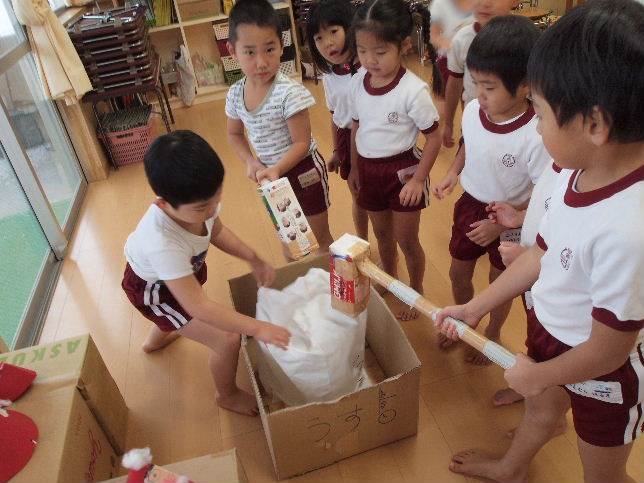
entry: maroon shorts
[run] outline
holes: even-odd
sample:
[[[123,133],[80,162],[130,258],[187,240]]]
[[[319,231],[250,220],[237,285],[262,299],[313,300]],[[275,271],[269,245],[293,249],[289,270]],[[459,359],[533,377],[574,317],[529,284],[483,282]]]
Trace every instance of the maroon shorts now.
[[[452,257],[457,260],[468,261],[475,260],[487,253],[491,264],[497,269],[502,270],[506,268],[502,261],[498,248],[500,243],[499,237],[487,246],[483,247],[475,243],[468,238],[466,234],[473,229],[469,226],[476,221],[489,218],[485,208],[487,204],[477,200],[468,193],[464,192],[456,203],[454,207],[452,234],[449,245],[449,250]]]
[[[361,208],[370,211],[379,211],[390,210],[400,212],[411,212],[421,210],[429,205],[429,179],[426,180],[421,201],[416,206],[401,206],[399,196],[404,185],[400,180],[398,172],[419,165],[420,151],[415,148],[387,158],[365,158],[358,155],[358,168],[360,187],[357,203]]]
[[[173,331],[179,329],[188,323],[192,318],[178,302],[167,287],[162,281],[148,282],[135,274],[128,262],[126,266],[122,283],[122,287],[130,301],[141,314],[153,322],[163,331]],[[207,280],[207,269],[205,261],[195,276],[202,286]]]
[[[448,67],[448,61],[447,56],[439,56],[437,59],[437,66],[441,75],[442,81],[442,85],[443,87],[441,95],[444,96],[445,94],[445,89],[447,82],[448,78],[450,74]]]
[[[613,447],[628,444],[644,432],[644,423],[642,387],[644,383],[644,344],[640,342],[631,356],[622,366],[610,373],[585,383],[565,386],[565,389],[570,397],[574,424],[577,435],[588,444],[601,447]],[[532,308],[528,313],[528,334],[526,342],[529,356],[537,362],[543,362],[557,357],[572,348],[551,335],[542,325],[536,316],[535,312]],[[621,390],[621,399],[614,396]],[[592,390],[593,396],[579,394],[584,393],[588,394]]]
[[[294,192],[303,211],[306,216],[316,215],[325,212],[330,207],[328,176],[325,161],[317,151],[303,159],[294,167],[282,176],[289,179]]]
[[[351,129],[345,128],[340,128],[335,125],[336,133],[336,145],[334,151],[339,161],[339,174],[343,180],[347,180],[350,173],[351,165]]]

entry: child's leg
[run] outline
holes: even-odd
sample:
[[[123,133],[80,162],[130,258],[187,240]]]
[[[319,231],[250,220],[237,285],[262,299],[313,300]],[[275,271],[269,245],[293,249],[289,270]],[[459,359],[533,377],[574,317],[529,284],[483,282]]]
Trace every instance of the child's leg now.
[[[503,457],[499,459],[491,457],[475,450],[463,451],[453,456],[449,469],[454,472],[471,476],[490,479],[502,483],[524,483],[527,477],[529,464],[539,450],[553,437],[558,423],[570,406],[570,400],[564,389],[559,387],[551,387],[539,396],[526,399],[525,413],[513,439],[510,447]]]
[[[404,255],[409,275],[411,288],[422,294],[424,291],[423,286],[423,282],[425,267],[425,254],[418,236],[421,211],[413,211],[411,212],[393,212],[393,223],[394,237]],[[416,309],[407,307],[397,316],[402,320],[410,320],[418,317],[418,313]]]
[[[581,459],[584,470],[584,483],[636,483],[634,479],[629,476],[626,471],[626,464],[633,446],[632,443],[623,446],[609,447],[600,447],[589,444],[578,438],[578,446]]]
[[[324,211],[324,212],[314,215],[307,216],[308,223],[311,227],[319,245],[318,254],[328,253],[329,247],[333,240],[329,227],[328,218],[328,211]]]
[[[379,254],[381,259],[383,270],[393,277],[397,279],[397,250],[392,227],[393,220],[392,211],[387,210],[381,211],[369,211],[368,215],[373,227],[374,232],[378,245]]]
[[[368,240],[368,212],[357,204],[357,195],[351,192],[352,196],[352,215],[355,229],[358,237],[364,240]]]
[[[452,258],[449,274],[450,278],[453,297],[455,304],[460,305],[464,304],[471,300],[474,294],[474,290],[472,280],[476,264],[476,260],[461,260]],[[438,337],[439,347],[444,350],[454,344],[452,340],[439,333]]]
[[[168,345],[178,338],[181,335],[176,331],[163,331],[153,324],[142,346],[142,350],[147,353],[149,353],[160,349]]]
[[[257,415],[258,411],[256,401],[254,396],[238,388],[236,384],[236,376],[240,344],[240,335],[220,330],[198,319],[193,319],[178,331],[187,338],[203,344],[212,350],[209,360],[209,365],[218,395],[217,402],[219,406],[232,411],[251,416]]]

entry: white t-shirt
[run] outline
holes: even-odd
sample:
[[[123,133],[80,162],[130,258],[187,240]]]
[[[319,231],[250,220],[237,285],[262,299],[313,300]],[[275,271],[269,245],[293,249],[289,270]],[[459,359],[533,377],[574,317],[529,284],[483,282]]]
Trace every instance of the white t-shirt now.
[[[463,26],[457,31],[452,40],[451,48],[447,55],[448,59],[448,69],[451,76],[463,78],[463,89],[462,100],[466,106],[472,99],[476,98],[476,92],[474,83],[466,63],[466,59],[471,43],[481,28],[479,22],[472,22]]]
[[[454,36],[457,30],[464,24],[472,21],[472,14],[468,12],[464,12],[458,8],[454,0],[433,0],[430,5],[431,23],[440,25],[443,37],[451,40]],[[448,51],[439,51],[438,55],[446,55]]]
[[[480,107],[478,100],[474,99],[465,108],[462,119],[462,128],[465,150],[465,164],[460,176],[460,181],[464,190],[480,202],[504,201],[513,205],[519,205],[528,200],[533,186],[551,159],[536,128],[538,121],[531,106],[526,112],[502,124],[497,124],[490,121]]]
[[[352,124],[352,119],[350,97],[350,84],[352,77],[350,70],[334,67],[332,72],[323,75],[323,84],[327,106],[332,114],[332,119],[335,125],[340,128],[350,128]],[[364,67],[360,67],[356,73],[365,71]]]
[[[180,226],[161,209],[153,203],[139,222],[135,230],[129,236],[126,242],[124,250],[126,259],[137,276],[149,282],[178,279],[197,272],[204,263],[209,246],[212,229],[215,220],[219,215],[219,208],[214,216],[205,222],[207,234],[199,236],[189,232]]]
[[[389,85],[379,88],[373,88],[369,82],[370,76],[366,70],[359,72],[351,78],[350,100],[352,101],[352,118],[360,123],[356,134],[356,146],[360,155],[366,158],[379,158],[391,156],[404,152],[415,147],[419,132],[427,133],[438,127],[438,113],[433,103],[427,84],[410,71],[401,67],[397,76]]]
[[[644,339],[644,227],[644,165],[622,179],[595,191],[581,193],[575,190],[579,171],[563,172],[567,179],[557,187],[552,196],[549,208],[541,223],[537,243],[546,252],[542,258],[540,275],[532,289],[535,311],[540,322],[553,337],[570,346],[577,346],[589,339],[593,319],[620,331],[640,331],[640,340]]]
[[[314,105],[315,101],[310,92],[304,86],[278,71],[265,99],[252,112],[246,109],[244,98],[245,77],[233,84],[228,91],[225,108],[226,115],[233,119],[241,119],[248,134],[249,141],[260,161],[268,166],[277,164],[293,144],[286,120],[294,115]],[[316,144],[311,137],[310,150],[311,154],[316,150]]]

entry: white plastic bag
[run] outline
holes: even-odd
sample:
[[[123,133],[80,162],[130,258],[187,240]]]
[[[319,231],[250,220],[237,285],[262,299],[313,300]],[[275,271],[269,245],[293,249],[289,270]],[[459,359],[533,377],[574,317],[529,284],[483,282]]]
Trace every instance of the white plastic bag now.
[[[181,45],[179,50],[180,54],[176,60],[177,70],[179,74],[179,79],[178,88],[179,94],[184,104],[188,106],[192,105],[196,96],[197,84],[194,70],[189,59],[187,48],[183,45]]]
[[[360,388],[364,377],[363,369],[367,315],[366,311],[355,319],[331,308],[329,284],[329,272],[314,268],[281,291],[267,288],[259,288],[256,314],[257,318],[282,325],[290,330],[292,334],[289,350],[285,351],[270,345],[260,344],[265,360],[259,367],[259,375],[263,385],[274,392],[286,405],[291,406],[336,399]]]

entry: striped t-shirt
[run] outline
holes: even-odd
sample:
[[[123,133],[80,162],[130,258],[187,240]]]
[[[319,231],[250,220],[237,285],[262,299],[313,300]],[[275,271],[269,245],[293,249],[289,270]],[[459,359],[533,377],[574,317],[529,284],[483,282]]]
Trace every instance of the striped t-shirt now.
[[[266,165],[276,165],[292,145],[292,141],[287,124],[287,120],[294,115],[314,105],[315,101],[310,92],[301,84],[278,72],[271,87],[260,105],[252,111],[247,111],[244,100],[244,91],[245,77],[231,86],[227,94],[225,111],[228,117],[234,119],[239,119],[243,122],[250,142],[259,160]],[[311,137],[310,150],[312,154],[316,149],[316,143]]]

